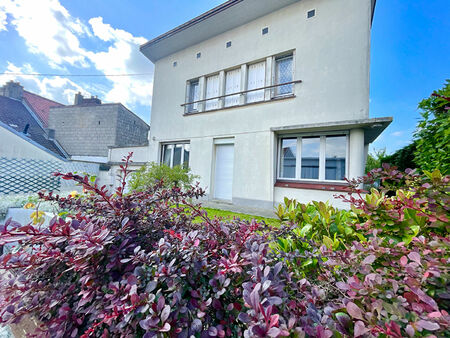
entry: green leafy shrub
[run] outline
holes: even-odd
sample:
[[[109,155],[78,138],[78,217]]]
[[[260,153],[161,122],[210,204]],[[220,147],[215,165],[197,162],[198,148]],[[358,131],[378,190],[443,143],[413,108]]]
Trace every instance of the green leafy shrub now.
[[[169,188],[177,186],[187,189],[191,186],[195,179],[200,177],[190,173],[190,169],[179,166],[175,166],[172,168],[164,164],[159,164],[153,162],[141,167],[138,171],[132,173],[128,183],[130,190],[137,191],[143,191],[153,186],[157,183],[163,181],[162,188]]]
[[[304,245],[304,239],[313,240],[325,244],[328,248],[339,249],[345,248],[346,243],[350,243],[354,240],[364,240],[364,236],[358,234],[354,227],[350,226],[352,219],[356,218],[352,211],[340,210],[331,206],[327,203],[314,201],[308,204],[304,204],[285,198],[284,205],[280,203],[275,212],[279,219],[292,225],[292,234],[299,240],[295,241],[290,237],[280,239],[279,245],[286,247],[291,247],[298,250],[298,245]]]
[[[421,114],[422,118],[419,122],[415,135],[417,149],[415,153],[415,160],[421,169],[431,171],[438,169],[444,174],[450,174],[450,84],[450,80],[447,80],[443,88],[434,93],[428,98],[422,101],[418,108],[422,110]]]
[[[410,243],[413,238],[419,235],[437,234],[446,236],[450,231],[450,225],[449,221],[450,215],[450,176],[444,176],[437,170],[431,173],[426,171],[423,175],[411,170],[404,172],[398,171],[396,167],[385,165],[383,167],[372,171],[365,177],[350,182],[353,188],[350,194],[339,196],[349,203],[352,210],[357,216],[354,226],[358,229],[362,229],[368,236],[376,229],[380,236],[397,243],[401,242]],[[360,184],[373,184],[375,181],[382,185],[378,189],[372,188],[368,194],[359,189]]]

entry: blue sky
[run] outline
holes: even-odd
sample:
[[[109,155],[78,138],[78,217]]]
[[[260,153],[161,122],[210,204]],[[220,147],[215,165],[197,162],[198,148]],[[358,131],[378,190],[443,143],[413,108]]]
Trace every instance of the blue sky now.
[[[0,72],[90,74],[146,73],[150,75],[132,78],[107,77],[103,78],[60,78],[46,77],[0,76],[0,84],[12,79],[19,81],[29,90],[64,103],[71,103],[76,92],[81,91],[88,95],[97,95],[107,102],[122,102],[148,122],[150,117],[153,65],[139,53],[138,45],[223,2],[218,0],[135,0],[131,1],[115,0],[0,0]],[[416,108],[419,101],[430,95],[432,91],[442,86],[446,78],[450,78],[450,6],[449,0],[378,0],[372,33],[371,102],[371,117],[394,116],[394,122],[384,134],[372,145],[372,149],[386,148],[391,153],[410,142],[419,114]]]

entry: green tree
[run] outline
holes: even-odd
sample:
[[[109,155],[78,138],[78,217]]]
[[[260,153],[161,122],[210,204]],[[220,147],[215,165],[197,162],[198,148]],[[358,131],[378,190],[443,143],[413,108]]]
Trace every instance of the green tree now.
[[[416,143],[415,160],[421,170],[433,171],[436,169],[440,170],[443,174],[450,174],[450,84],[450,80],[447,80],[443,88],[434,93],[428,98],[419,103],[419,107],[422,111],[421,114],[422,118],[419,122],[415,135]]]
[[[159,181],[163,181],[163,188],[170,188],[174,186],[178,186],[183,188],[187,188],[191,186],[194,180],[199,178],[199,176],[191,174],[189,168],[184,168],[180,166],[175,166],[172,168],[164,164],[158,164],[153,162],[141,167],[138,171],[133,173],[128,184],[129,184],[130,190],[135,191],[143,191],[152,186]]]
[[[379,168],[380,168],[383,162],[383,160],[386,156],[386,148],[378,150],[374,150],[373,153],[369,153],[367,158],[365,172],[367,173],[374,169]]]
[[[382,163],[388,163],[392,166],[396,166],[399,170],[404,171],[409,168],[412,169],[418,168],[415,159],[416,146],[416,142],[414,142],[398,150],[392,154],[383,156],[381,160]]]

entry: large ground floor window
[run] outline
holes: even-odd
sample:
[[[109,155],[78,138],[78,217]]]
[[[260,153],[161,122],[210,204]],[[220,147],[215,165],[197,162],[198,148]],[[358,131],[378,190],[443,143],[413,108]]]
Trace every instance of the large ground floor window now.
[[[190,143],[171,143],[162,145],[161,159],[161,163],[162,163],[170,167],[178,166],[182,166],[185,168],[189,168]]]
[[[348,145],[348,135],[340,134],[338,135],[308,135],[289,137],[283,137],[279,139],[279,163],[278,178],[283,179],[297,180],[342,181],[346,176]]]

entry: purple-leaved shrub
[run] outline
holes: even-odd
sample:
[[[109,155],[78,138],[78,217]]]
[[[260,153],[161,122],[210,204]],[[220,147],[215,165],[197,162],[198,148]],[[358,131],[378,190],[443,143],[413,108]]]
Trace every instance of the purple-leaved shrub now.
[[[55,217],[47,228],[32,224],[22,225],[8,219],[0,230],[0,244],[18,243],[16,249],[0,257],[0,269],[4,270],[0,287],[0,322],[4,324],[17,323],[25,316],[33,317],[43,324],[33,334],[44,337],[278,337],[407,336],[445,335],[449,328],[449,239],[444,227],[436,234],[424,231],[422,236],[413,237],[409,244],[385,237],[379,227],[370,228],[367,224],[354,226],[366,240],[349,242],[335,249],[312,240],[296,237],[296,241],[304,243],[303,249],[273,250],[273,243],[292,235],[294,223],[275,228],[253,221],[210,219],[204,210],[192,201],[205,194],[198,186],[185,190],[177,188],[165,189],[161,183],[140,192],[123,194],[131,155],[124,160],[122,185],[112,194],[84,177],[71,174],[56,174],[62,178],[77,181],[86,191],[85,195],[63,197],[51,194],[39,194],[42,199],[54,202],[69,213],[61,217]],[[420,204],[425,215],[432,215],[435,205]]]

